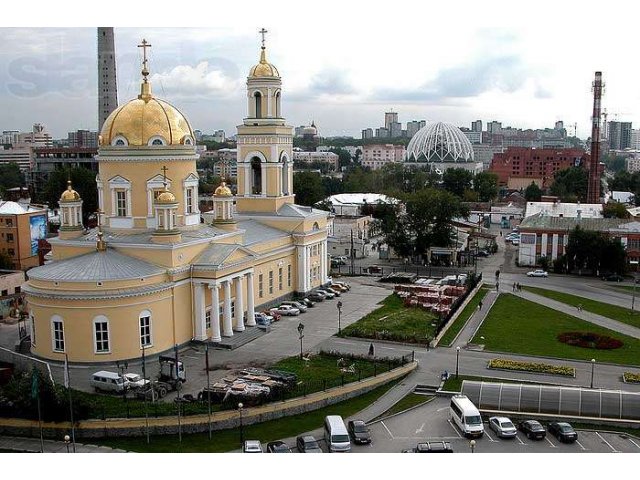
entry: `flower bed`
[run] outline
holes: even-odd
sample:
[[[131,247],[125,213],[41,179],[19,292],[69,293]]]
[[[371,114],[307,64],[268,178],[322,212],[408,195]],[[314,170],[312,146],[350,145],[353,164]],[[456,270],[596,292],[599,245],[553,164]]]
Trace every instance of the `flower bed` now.
[[[583,348],[587,348],[603,350],[610,350],[619,348],[623,346],[623,342],[615,338],[590,332],[563,332],[557,336],[558,341],[566,344]]]
[[[640,374],[637,373],[625,372],[623,374],[623,379],[625,383],[640,383]]]
[[[546,364],[502,359],[495,358],[497,359],[491,359],[488,363],[488,368],[495,369],[519,371],[534,373],[549,374],[553,375],[570,376],[575,377],[575,368],[571,367]]]

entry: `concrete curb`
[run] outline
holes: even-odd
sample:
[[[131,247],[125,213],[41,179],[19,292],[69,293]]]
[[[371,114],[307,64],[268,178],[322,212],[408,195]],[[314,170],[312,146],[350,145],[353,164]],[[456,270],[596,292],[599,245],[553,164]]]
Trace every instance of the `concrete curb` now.
[[[428,403],[429,403],[435,399],[437,395],[434,395],[429,398],[423,402],[419,404],[413,406],[401,411],[397,412],[393,414],[382,417],[377,417],[373,420],[367,423],[367,425],[372,424],[378,423],[394,417],[400,415],[418,408],[423,406]],[[396,404],[392,404],[389,408],[391,408]],[[397,404],[400,400],[405,397],[403,397],[395,403]],[[408,393],[413,393],[412,391]]]
[[[484,282],[479,282],[471,293],[466,298],[462,305],[460,305],[453,316],[445,326],[445,327],[440,333],[433,341],[434,347],[438,347],[441,339],[451,327],[455,322],[462,312],[480,290],[484,284]],[[455,343],[463,331],[466,325],[471,319],[473,315],[473,313],[467,320],[458,333],[454,338],[451,343],[451,345]],[[448,348],[450,345],[447,345]]]

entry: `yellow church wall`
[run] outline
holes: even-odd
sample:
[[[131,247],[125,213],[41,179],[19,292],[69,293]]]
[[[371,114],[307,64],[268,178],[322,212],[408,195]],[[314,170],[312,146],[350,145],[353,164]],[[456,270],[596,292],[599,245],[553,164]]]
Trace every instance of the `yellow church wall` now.
[[[178,224],[182,225],[181,219],[184,215],[184,208],[185,202],[183,181],[191,174],[197,175],[194,160],[184,161],[167,160],[166,162],[156,161],[151,162],[142,160],[129,162],[110,162],[102,157],[99,166],[103,192],[103,210],[107,216],[113,216],[111,197],[111,190],[109,186],[109,180],[119,175],[131,183],[130,196],[128,200],[131,202],[131,212],[133,217],[137,217],[136,228],[146,228],[146,220],[148,213],[147,182],[158,175],[162,175],[162,167],[167,166],[167,178],[170,183],[169,189],[175,196],[179,204],[177,212]],[[197,198],[194,198],[194,208],[197,208]]]
[[[54,352],[52,342],[52,316],[57,315],[63,319],[65,348],[71,362],[107,362],[126,359],[141,358],[139,324],[139,315],[147,309],[151,314],[152,346],[146,349],[147,355],[164,351],[170,349],[174,343],[172,311],[174,311],[173,303],[180,301],[181,293],[177,292],[175,302],[171,300],[171,289],[153,294],[126,298],[96,300],[80,300],[48,299],[26,295],[35,323],[36,341],[32,348],[32,352],[39,357],[60,361],[64,360],[64,352]],[[102,314],[108,319],[110,352],[106,353],[98,353],[94,352],[95,345],[93,321]],[[185,328],[178,328],[177,343],[183,343],[189,339],[184,333]],[[183,298],[182,305],[190,306],[189,300]],[[185,312],[180,311],[180,318],[190,318],[184,316]]]
[[[34,279],[30,279],[30,285],[39,288],[54,291],[66,292],[64,291],[75,292],[81,291],[84,292],[101,292],[120,289],[135,288],[162,283],[167,281],[167,276],[164,272],[160,274],[133,279],[119,280],[107,280],[101,281],[99,286],[97,282],[84,282],[46,281]]]

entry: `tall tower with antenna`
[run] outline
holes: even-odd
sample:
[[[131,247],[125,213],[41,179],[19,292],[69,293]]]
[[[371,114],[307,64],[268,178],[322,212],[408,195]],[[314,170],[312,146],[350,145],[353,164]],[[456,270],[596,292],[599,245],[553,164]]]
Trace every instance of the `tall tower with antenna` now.
[[[97,31],[98,41],[98,132],[100,132],[106,119],[111,112],[116,109],[118,105],[117,96],[117,83],[115,53],[114,32],[113,27],[98,27]]]
[[[587,203],[595,204],[600,202],[600,175],[599,162],[601,142],[600,122],[601,116],[601,101],[603,89],[602,72],[595,72],[595,78],[593,84],[593,105],[590,162],[588,188]]]

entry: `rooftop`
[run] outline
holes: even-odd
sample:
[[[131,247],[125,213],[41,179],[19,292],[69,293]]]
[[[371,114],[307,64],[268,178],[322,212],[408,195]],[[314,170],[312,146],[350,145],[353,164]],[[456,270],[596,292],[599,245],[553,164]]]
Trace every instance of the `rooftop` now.
[[[610,229],[615,229],[628,222],[628,220],[622,219],[597,218],[583,217],[579,219],[575,217],[567,217],[549,216],[540,212],[524,218],[519,227],[521,230],[530,229],[539,229],[563,231],[569,231],[578,226],[586,230],[597,231],[607,231]]]
[[[525,213],[525,218],[540,213],[553,217],[568,217],[570,218],[577,217],[579,210],[581,218],[602,218],[602,204],[584,204],[580,203],[552,202],[527,202]]]

